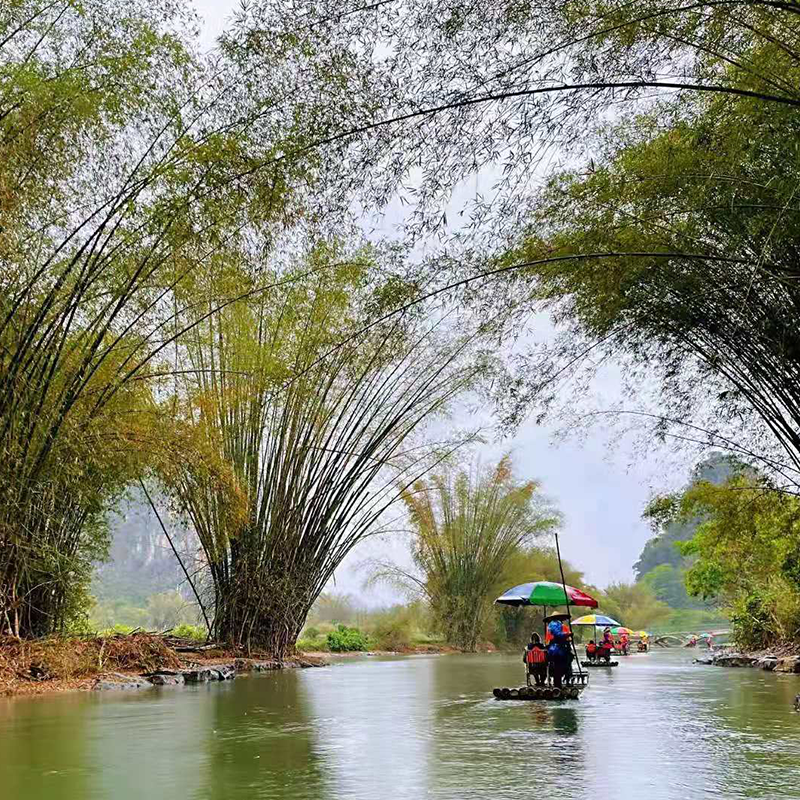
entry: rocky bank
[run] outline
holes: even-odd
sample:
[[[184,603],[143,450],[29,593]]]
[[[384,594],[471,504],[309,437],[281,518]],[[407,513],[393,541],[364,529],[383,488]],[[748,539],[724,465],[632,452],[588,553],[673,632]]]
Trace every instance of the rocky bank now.
[[[741,668],[755,668],[778,673],[785,673],[800,674],[800,655],[795,648],[783,648],[767,651],[762,651],[753,653],[741,652],[729,649],[716,651],[706,656],[696,658],[695,663],[724,667]]]
[[[321,659],[298,658],[282,662],[269,660],[267,661],[239,658],[227,663],[214,663],[190,664],[185,668],[177,670],[162,669],[142,675],[114,672],[98,675],[90,688],[96,691],[120,691],[150,688],[157,686],[175,686],[232,680],[241,674],[299,668],[324,666],[326,662]]]

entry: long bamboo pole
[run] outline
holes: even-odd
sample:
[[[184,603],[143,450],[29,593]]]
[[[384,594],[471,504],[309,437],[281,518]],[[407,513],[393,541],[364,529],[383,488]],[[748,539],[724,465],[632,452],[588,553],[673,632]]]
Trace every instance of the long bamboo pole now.
[[[558,533],[554,533],[555,538],[557,555],[562,582],[562,587],[564,592],[570,631],[570,639],[574,656],[578,667],[578,674],[583,676],[582,667],[577,652],[572,631],[572,624],[569,597],[567,592],[562,562],[560,552]]]

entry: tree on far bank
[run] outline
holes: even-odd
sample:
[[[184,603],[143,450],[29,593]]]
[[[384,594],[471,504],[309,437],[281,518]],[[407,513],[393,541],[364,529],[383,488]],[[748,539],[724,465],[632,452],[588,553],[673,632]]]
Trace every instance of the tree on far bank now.
[[[611,584],[602,590],[599,607],[603,613],[617,620],[623,625],[634,630],[642,630],[659,624],[667,619],[673,611],[668,605],[658,600],[649,587],[640,583],[632,583],[619,582]]]
[[[733,626],[734,639],[742,646],[756,649],[786,642],[796,643],[800,637],[800,498],[780,491],[765,477],[748,472],[731,477],[722,486],[702,481],[693,484],[683,492],[663,498],[663,510],[678,520],[700,515],[703,519],[692,540],[681,544],[682,554],[694,560],[686,575],[687,590],[694,596],[715,599],[724,605]]]
[[[522,482],[514,478],[511,456],[504,456],[493,469],[479,465],[470,467],[450,466],[413,485],[402,493],[412,527],[412,554],[415,570],[411,572],[386,563],[378,568],[378,576],[396,581],[428,600],[437,624],[447,641],[466,651],[475,651],[497,595],[510,585],[512,566],[521,549],[556,529],[559,524],[559,516],[542,495],[538,484],[533,481]]]
[[[680,544],[692,538],[702,521],[701,517],[685,520],[673,519],[663,520],[659,515],[659,504],[657,500],[646,508],[643,516],[653,525],[656,535],[647,541],[634,567],[637,581],[646,584],[659,599],[674,609],[709,609],[709,603],[688,594],[685,584],[685,574],[692,561],[681,553]],[[717,452],[708,456],[693,468],[689,485],[701,480],[720,485],[733,475],[745,468],[743,463],[731,455]]]
[[[640,582],[647,587],[657,599],[665,603],[674,609],[688,609],[705,607],[689,596],[685,584],[685,569],[680,566],[676,567],[668,563],[662,563],[650,570],[642,577]],[[675,542],[676,550],[679,542]]]

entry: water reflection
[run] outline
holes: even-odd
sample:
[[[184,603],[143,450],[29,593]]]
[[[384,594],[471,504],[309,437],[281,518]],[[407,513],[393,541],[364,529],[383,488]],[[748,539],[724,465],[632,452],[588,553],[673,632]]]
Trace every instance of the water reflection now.
[[[381,659],[366,660],[328,669],[323,672],[306,672],[301,676],[315,720],[314,728],[317,748],[330,786],[329,798],[372,798],[385,794],[395,798],[415,798],[425,796],[429,789],[429,761],[432,732],[431,721],[436,700],[432,692],[433,659]]]
[[[772,675],[756,670],[741,670],[741,675],[736,680],[718,683],[712,702],[705,702],[708,721],[706,733],[710,742],[714,745],[724,774],[739,774],[745,772],[755,781],[765,781],[768,786],[775,778],[775,774],[795,775],[800,767],[800,748],[786,746],[785,736],[786,726],[794,721],[799,729],[800,723],[792,709],[793,698],[800,688],[795,675]],[[797,787],[786,782],[786,794],[778,793],[779,797],[797,797]],[[724,738],[717,733],[723,729],[726,733]]]
[[[63,698],[64,702],[55,705],[45,698],[22,698],[15,700],[0,700],[0,795],[4,798],[25,798],[29,800],[42,800],[59,796],[70,797],[88,797],[91,774],[87,758],[87,729],[84,716],[80,713],[83,700],[76,695]],[[68,720],[72,721],[70,735],[63,735]]]
[[[210,710],[206,702],[187,702],[182,690],[164,688],[131,692],[118,698],[106,694],[89,696],[90,701],[81,717],[86,728],[87,763],[91,766],[91,781],[85,797],[130,800],[145,797],[151,800],[173,797],[178,793],[190,796],[204,786],[208,777],[204,756],[211,729]],[[202,687],[186,692],[197,695]]]
[[[578,715],[576,709],[565,707],[557,707],[552,710],[554,731],[568,737],[573,736],[578,733]]]
[[[203,686],[209,692],[213,733],[206,741],[206,761],[208,777],[199,798],[291,798],[296,799],[328,797],[326,777],[317,750],[316,724],[312,721],[313,711],[306,684],[297,672],[284,675],[272,674],[265,676],[243,678],[232,684]]]
[[[550,787],[560,774],[569,776],[572,781],[581,781],[586,764],[578,710],[567,703],[529,702],[499,702],[490,696],[493,686],[518,686],[524,679],[524,669],[520,660],[480,654],[470,658],[442,657],[434,661],[436,708],[434,744],[435,757],[431,763],[431,784],[436,787],[435,796],[445,798],[478,797],[526,798],[540,789],[544,779]]]
[[[69,694],[52,698],[40,697],[0,702],[0,797],[29,800],[113,798],[123,800],[145,797],[155,800],[174,797],[177,790],[189,796],[206,783],[207,775],[204,766],[205,741],[209,727],[208,708],[202,703],[186,702],[174,691],[148,690],[121,695]]]

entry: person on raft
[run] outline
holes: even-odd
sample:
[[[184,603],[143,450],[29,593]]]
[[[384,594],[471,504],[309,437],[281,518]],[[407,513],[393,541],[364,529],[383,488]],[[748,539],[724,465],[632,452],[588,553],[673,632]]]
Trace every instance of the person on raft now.
[[[589,661],[595,661],[597,656],[598,648],[593,639],[587,643],[585,650],[586,656]]]
[[[607,661],[610,660],[612,650],[614,649],[615,645],[610,629],[610,627],[605,627],[603,634],[603,638],[598,649],[598,657]]]
[[[621,653],[627,655],[629,651],[629,638],[627,633],[622,632],[620,636],[619,647]]]
[[[547,673],[547,652],[538,634],[533,633],[523,656],[523,660],[527,667],[528,681],[530,685],[530,677],[532,676],[536,686],[544,686],[546,681]]]
[[[565,678],[569,682],[571,675],[571,668],[572,654],[569,647],[569,634],[564,633],[563,625],[557,621],[551,621],[548,626],[548,632],[550,636],[550,644],[547,649],[547,659],[550,677],[554,687],[560,689]]]

